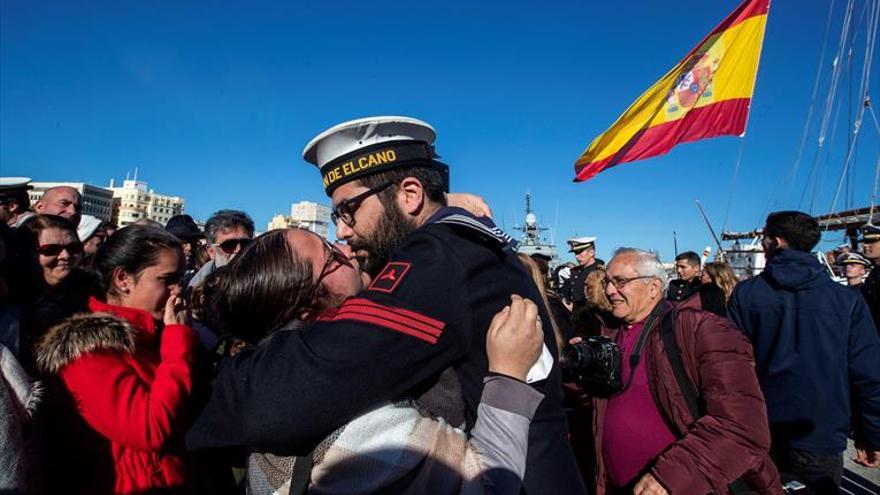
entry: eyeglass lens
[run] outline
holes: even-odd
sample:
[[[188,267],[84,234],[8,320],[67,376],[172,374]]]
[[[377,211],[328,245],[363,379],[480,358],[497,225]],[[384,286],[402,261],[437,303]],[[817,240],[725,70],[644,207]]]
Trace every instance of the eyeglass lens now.
[[[45,256],[58,256],[62,251],[66,250],[69,254],[74,255],[81,254],[83,251],[82,243],[78,242],[68,243],[70,244],[47,244],[39,246],[38,251],[41,254]]]
[[[230,254],[234,253],[238,245],[243,249],[253,241],[249,238],[241,238],[239,239],[229,239],[219,244],[219,246],[225,253]]]

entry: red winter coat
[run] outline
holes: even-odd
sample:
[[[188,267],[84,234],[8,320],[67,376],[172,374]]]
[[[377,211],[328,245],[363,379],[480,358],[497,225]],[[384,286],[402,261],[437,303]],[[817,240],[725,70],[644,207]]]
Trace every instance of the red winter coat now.
[[[65,460],[59,468],[70,475],[60,483],[70,493],[100,493],[131,494],[168,490],[175,493],[191,491],[194,481],[183,447],[183,437],[186,427],[183,411],[192,390],[192,368],[197,339],[195,332],[187,325],[167,325],[161,330],[150,314],[137,309],[112,306],[93,299],[88,303],[93,313],[74,316],[51,329],[45,336],[37,350],[38,363],[44,372],[59,377],[67,394],[67,404],[76,408],[59,411],[62,425],[50,443],[59,443]]]
[[[728,493],[727,484],[741,476],[754,494],[782,494],[782,486],[778,473],[769,456],[770,438],[765,402],[755,374],[752,348],[745,336],[727,319],[701,310],[700,298],[695,295],[678,306],[674,331],[684,368],[691,382],[697,387],[705,404],[706,414],[698,419],[693,418],[681,393],[658,330],[652,331],[645,344],[643,358],[653,399],[663,417],[685,434],[656,458],[649,471],[673,494]],[[597,459],[597,495],[603,495],[611,491],[601,454],[607,399],[593,399],[593,421]],[[615,339],[617,330],[603,329],[603,334]]]

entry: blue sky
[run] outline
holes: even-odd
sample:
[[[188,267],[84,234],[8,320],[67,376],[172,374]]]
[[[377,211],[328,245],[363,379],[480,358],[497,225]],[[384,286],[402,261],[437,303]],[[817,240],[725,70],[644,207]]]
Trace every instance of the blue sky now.
[[[438,130],[437,150],[452,167],[452,189],[481,194],[493,205],[498,223],[509,229],[522,221],[525,192],[531,192],[535,209],[560,243],[572,235],[597,235],[600,257],[622,244],[654,248],[667,260],[672,256],[672,232],[677,230],[679,248],[699,251],[712,241],[693,202],[700,199],[716,229],[721,229],[741,140],[730,136],[679,146],[667,155],[614,168],[585,183],[572,183],[574,161],[594,137],[606,129],[631,102],[683,56],[739,3],[735,1],[507,2],[89,2],[6,0],[0,3],[0,176],[25,175],[40,181],[84,181],[102,186],[136,168],[156,191],[186,197],[187,212],[202,220],[221,207],[244,208],[263,228],[274,213],[288,213],[290,203],[304,199],[326,203],[317,171],[300,158],[301,149],[315,134],[338,122],[368,115],[399,114],[425,119]],[[798,204],[816,148],[816,123],[823,107],[819,102],[798,179],[788,184],[809,107],[829,5],[826,0],[776,0],[772,3],[757,86],[727,228],[745,230],[760,227],[769,207],[807,209],[808,200]],[[850,77],[846,70],[839,89],[843,107],[830,153],[822,154],[813,213],[828,211],[843,161]],[[880,143],[869,116],[856,157],[853,191],[838,202],[838,207],[869,204]],[[837,0],[823,73],[828,78],[845,2]],[[864,53],[863,2],[857,2],[856,53]],[[852,85],[855,96],[862,61],[856,57]],[[824,101],[827,85],[822,83],[819,100]]]

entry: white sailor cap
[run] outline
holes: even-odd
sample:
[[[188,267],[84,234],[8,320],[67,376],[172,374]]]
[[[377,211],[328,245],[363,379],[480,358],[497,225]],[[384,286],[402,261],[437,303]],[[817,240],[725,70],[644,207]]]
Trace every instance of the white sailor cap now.
[[[308,143],[303,151],[303,158],[318,167],[321,172],[326,193],[330,196],[335,188],[357,178],[395,168],[418,166],[437,168],[445,177],[448,173],[447,166],[437,161],[433,146],[436,136],[435,130],[427,123],[414,118],[398,116],[380,116],[357,119],[337,125],[319,134]]]
[[[83,214],[81,217],[77,230],[78,236],[81,242],[84,242],[94,235],[103,222],[98,218],[91,215]]]
[[[26,177],[0,177],[0,193],[4,192],[8,192],[17,189],[27,189],[31,180],[30,178]]]
[[[576,254],[581,252],[589,248],[595,249],[595,245],[596,237],[578,237],[576,238],[572,238],[567,241],[570,247],[569,251]]]

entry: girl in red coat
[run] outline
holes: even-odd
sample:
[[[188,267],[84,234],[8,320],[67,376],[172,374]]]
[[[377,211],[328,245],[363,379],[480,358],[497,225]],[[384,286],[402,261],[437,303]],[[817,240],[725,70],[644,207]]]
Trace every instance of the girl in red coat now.
[[[37,358],[42,371],[60,379],[62,389],[61,426],[50,441],[61,454],[52,467],[52,479],[67,492],[96,494],[173,493],[192,491],[193,479],[182,441],[187,425],[183,415],[192,390],[192,368],[197,339],[195,332],[186,324],[186,313],[181,309],[180,282],[184,267],[180,240],[156,227],[130,226],[115,233],[96,254],[95,265],[106,293],[103,301],[93,298],[88,302],[91,312],[69,318],[49,331],[38,347]]]

